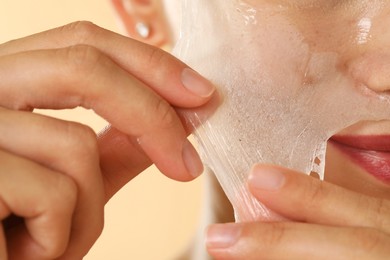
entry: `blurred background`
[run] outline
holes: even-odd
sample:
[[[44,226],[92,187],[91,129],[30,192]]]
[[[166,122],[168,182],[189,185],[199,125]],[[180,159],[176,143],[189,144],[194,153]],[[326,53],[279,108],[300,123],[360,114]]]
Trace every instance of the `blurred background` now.
[[[173,259],[188,245],[198,222],[202,193],[202,178],[190,183],[177,183],[165,177],[152,167],[135,179],[119,192],[106,206],[105,223],[105,228],[102,235],[85,259],[89,260],[124,259],[158,260]],[[121,29],[108,0],[13,0],[0,0],[0,43],[32,34],[79,20],[89,20],[100,26],[122,34]],[[97,132],[105,126],[106,122],[89,111],[80,109],[60,111],[38,111],[38,112],[64,119],[80,122],[90,126]]]

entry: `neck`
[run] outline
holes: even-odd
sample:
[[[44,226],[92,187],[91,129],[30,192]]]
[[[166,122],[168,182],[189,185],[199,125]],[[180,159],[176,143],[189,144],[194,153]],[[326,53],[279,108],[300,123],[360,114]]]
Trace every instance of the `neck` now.
[[[193,260],[197,260],[201,259],[204,260],[211,259],[206,250],[204,240],[204,235],[205,231],[209,225],[216,223],[225,223],[234,222],[234,212],[232,207],[221,187],[219,183],[212,172],[206,172],[205,175],[205,193],[202,212],[201,220],[198,228],[193,240],[184,254],[178,259]]]

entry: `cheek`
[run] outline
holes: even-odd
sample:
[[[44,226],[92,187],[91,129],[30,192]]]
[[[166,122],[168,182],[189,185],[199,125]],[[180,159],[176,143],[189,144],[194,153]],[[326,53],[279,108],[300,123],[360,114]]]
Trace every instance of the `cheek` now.
[[[246,79],[250,79],[254,82],[258,82],[260,86],[264,83],[271,85],[282,93],[289,91],[296,91],[307,86],[314,86],[325,80],[335,78],[335,74],[339,73],[336,69],[337,53],[332,51],[322,52],[317,52],[313,50],[313,46],[309,43],[306,36],[300,31],[298,27],[292,24],[290,18],[284,14],[276,14],[268,10],[264,11],[258,11],[252,18],[252,23],[247,23],[248,19],[240,17],[236,18],[235,23],[236,27],[234,33],[231,33],[225,42],[230,42],[232,46],[238,46],[239,48],[232,48],[232,52],[237,52],[234,59],[235,66],[241,66],[245,69],[241,75]],[[221,59],[227,59],[222,54]],[[246,12],[240,11],[241,16]]]
[[[243,24],[236,29],[238,34],[232,34],[226,42],[231,42],[233,46],[240,47],[231,50],[235,52],[234,59],[235,66],[241,66],[244,68],[242,76],[255,82],[261,83],[265,83],[283,91],[295,88],[300,88],[303,84],[309,61],[311,57],[309,47],[305,42],[300,32],[291,26],[285,18],[280,16],[273,16],[257,14],[256,23],[252,24]],[[225,59],[227,57],[220,57]]]
[[[219,9],[215,7],[205,19],[194,19],[183,32],[183,38],[177,48],[180,57],[190,65],[217,85],[221,93],[223,101],[217,111],[197,128],[196,135],[201,142],[206,161],[216,174],[233,205],[240,211],[236,214],[242,219],[253,220],[250,214],[259,212],[258,204],[247,204],[256,208],[254,211],[246,211],[242,204],[241,195],[246,199],[252,199],[245,191],[247,176],[251,166],[256,163],[268,163],[280,165],[308,173],[312,171],[323,174],[326,140],[335,133],[352,124],[365,118],[381,120],[385,111],[381,105],[374,107],[372,102],[361,95],[337,67],[344,54],[338,51],[337,41],[330,36],[327,43],[322,42],[328,37],[315,31],[321,27],[327,28],[324,23],[300,23],[309,17],[294,17],[298,13],[281,11],[273,4],[264,5],[258,9],[249,6],[243,2],[233,8],[230,1],[225,1],[221,13],[215,14]],[[222,2],[200,0],[191,2],[204,8],[208,4]],[[194,24],[199,26],[198,31],[194,30]],[[317,39],[314,34],[319,33]]]
[[[289,88],[300,88],[306,86],[315,86],[326,81],[333,85],[336,78],[344,77],[356,81],[361,81],[361,79],[353,79],[351,64],[361,56],[374,50],[382,50],[390,45],[390,33],[386,25],[390,24],[390,4],[374,0],[372,5],[368,5],[362,1],[352,2],[344,2],[318,1],[318,7],[303,8],[309,4],[301,0],[295,7],[285,7],[285,1],[259,1],[250,4],[250,1],[239,1],[236,7],[236,12],[231,14],[234,31],[225,42],[234,42],[235,46],[247,46],[240,49],[238,62],[244,66],[250,65],[251,73],[257,77],[262,76],[277,87],[283,88],[288,83]],[[389,79],[388,73],[367,73],[366,77],[374,76],[376,85],[381,84]],[[364,69],[370,68],[374,71],[373,66],[365,66]],[[387,62],[387,58],[381,58]]]

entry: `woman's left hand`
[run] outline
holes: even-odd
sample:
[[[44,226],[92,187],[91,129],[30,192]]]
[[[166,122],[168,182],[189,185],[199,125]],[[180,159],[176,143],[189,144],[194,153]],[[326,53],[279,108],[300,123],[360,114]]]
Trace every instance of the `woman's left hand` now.
[[[207,247],[210,254],[217,259],[390,259],[390,200],[371,197],[345,189],[341,187],[280,167],[265,165],[258,165],[253,168],[248,185],[253,195],[267,207],[292,221],[282,222],[261,222],[230,224],[220,224],[209,227],[207,238]]]

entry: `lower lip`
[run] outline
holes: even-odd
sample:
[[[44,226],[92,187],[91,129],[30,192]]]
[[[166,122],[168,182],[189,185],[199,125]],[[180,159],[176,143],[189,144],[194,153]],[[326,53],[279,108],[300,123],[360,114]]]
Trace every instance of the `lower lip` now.
[[[330,142],[332,144],[340,151],[349,157],[351,160],[377,179],[390,185],[390,152],[379,151],[365,150],[349,146],[339,142],[331,139]]]

